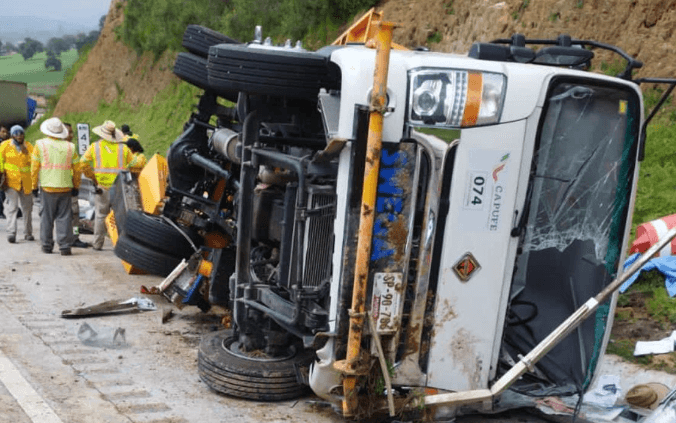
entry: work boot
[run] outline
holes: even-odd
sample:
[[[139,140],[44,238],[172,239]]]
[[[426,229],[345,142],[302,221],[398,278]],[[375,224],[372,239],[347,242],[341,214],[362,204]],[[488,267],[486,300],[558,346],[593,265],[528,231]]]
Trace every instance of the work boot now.
[[[52,248],[46,247],[47,246],[42,246],[42,248],[41,248],[43,253],[50,254],[52,253]]]
[[[72,244],[71,246],[77,248],[88,248],[92,245],[90,243],[84,242],[77,238]]]
[[[26,235],[25,238],[26,241],[33,241],[36,239],[31,235]]]
[[[15,235],[10,235],[7,237],[7,241],[12,244],[16,242],[16,238]]]
[[[63,256],[68,256],[72,255],[72,252],[70,248],[63,248],[65,249],[60,249],[60,254]]]

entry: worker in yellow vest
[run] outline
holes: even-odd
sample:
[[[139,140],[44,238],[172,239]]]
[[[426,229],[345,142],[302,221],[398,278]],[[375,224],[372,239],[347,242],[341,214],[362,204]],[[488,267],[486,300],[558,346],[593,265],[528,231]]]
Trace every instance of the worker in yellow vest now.
[[[130,138],[134,138],[138,141],[140,139],[139,135],[136,134],[132,132],[128,124],[123,124],[120,128],[123,134],[123,139],[126,143]]]
[[[9,243],[16,243],[16,238],[18,213],[20,207],[24,222],[24,240],[33,241],[32,228],[32,211],[33,203],[31,193],[32,189],[31,172],[31,157],[33,146],[24,140],[24,129],[19,125],[13,125],[10,130],[11,138],[0,143],[0,168],[5,172],[7,206],[6,210],[7,224],[7,239]]]
[[[130,138],[126,140],[126,144],[132,152],[133,156],[133,159],[129,166],[130,171],[134,173],[140,173],[143,169],[147,163],[147,157],[143,154],[144,150],[138,140],[134,138]]]
[[[93,133],[99,136],[100,140],[90,145],[81,159],[82,169],[85,175],[93,180],[95,184],[95,216],[93,249],[101,250],[104,243],[106,230],[105,219],[110,211],[110,196],[109,189],[113,184],[119,172],[127,169],[133,158],[132,152],[123,141],[124,135],[116,126],[113,121],[107,120],[103,124],[92,129]]]
[[[43,253],[51,253],[54,245],[53,232],[56,225],[56,240],[62,255],[71,255],[72,233],[72,221],[71,196],[77,196],[80,183],[80,172],[76,170],[77,160],[73,143],[67,141],[68,131],[59,118],[55,117],[45,120],[40,126],[40,130],[46,137],[36,141],[31,160],[31,174],[33,194],[37,198],[40,189],[40,196],[42,209],[40,225],[40,237]]]
[[[79,197],[73,195],[71,205],[73,217],[72,222],[73,234],[72,247],[81,248],[87,248],[92,245],[79,239],[79,233],[80,212],[79,203]],[[74,133],[71,123],[63,122],[68,131],[68,136],[66,140],[73,143]],[[81,172],[81,166],[79,165],[80,157],[76,147],[76,157],[78,164],[75,169],[75,171]],[[77,139],[73,146],[77,147]]]
[[[4,190],[0,189],[0,219],[5,219],[6,217],[4,213],[4,202],[6,198]],[[0,125],[0,142],[4,141],[8,139],[9,139],[9,132],[8,128],[4,125]],[[4,185],[4,180],[3,183]]]

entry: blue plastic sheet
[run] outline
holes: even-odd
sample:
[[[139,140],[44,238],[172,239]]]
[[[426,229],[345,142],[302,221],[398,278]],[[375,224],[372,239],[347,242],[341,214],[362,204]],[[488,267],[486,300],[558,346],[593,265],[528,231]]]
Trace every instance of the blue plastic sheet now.
[[[36,100],[33,99],[29,97],[27,97],[27,119],[26,126],[29,126],[32,122],[36,112],[37,104]]]
[[[648,271],[656,269],[665,276],[665,286],[671,298],[676,295],[676,256],[666,256],[651,259],[637,272],[624,282],[619,289],[620,293],[624,293],[634,282],[643,271]],[[636,253],[628,257],[623,266],[625,271],[629,267],[637,260],[640,254]]]

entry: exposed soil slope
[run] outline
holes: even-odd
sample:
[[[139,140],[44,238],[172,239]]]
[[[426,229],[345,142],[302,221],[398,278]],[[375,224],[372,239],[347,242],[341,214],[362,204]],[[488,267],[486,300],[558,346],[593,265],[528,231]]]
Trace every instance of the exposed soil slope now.
[[[385,19],[398,23],[402,26],[394,32],[394,41],[410,47],[428,45],[432,50],[465,53],[474,41],[488,41],[498,38],[507,38],[516,33],[521,33],[530,38],[556,38],[559,34],[566,33],[577,39],[590,39],[615,45],[644,62],[644,68],[639,72],[639,76],[676,76],[676,0],[633,0],[620,2],[609,0],[503,0],[388,0],[382,6]],[[438,33],[441,38],[441,42],[428,44],[428,39]]]
[[[177,80],[172,71],[175,54],[167,54],[154,63],[151,53],[139,57],[134,51],[117,40],[114,29],[123,22],[126,0],[112,0],[103,29],[98,41],[91,51],[87,59],[61,97],[54,111],[54,115],[61,116],[66,113],[90,111],[94,111],[101,101],[108,103],[123,95],[124,101],[133,106],[151,103],[157,93],[163,89],[173,80]]]

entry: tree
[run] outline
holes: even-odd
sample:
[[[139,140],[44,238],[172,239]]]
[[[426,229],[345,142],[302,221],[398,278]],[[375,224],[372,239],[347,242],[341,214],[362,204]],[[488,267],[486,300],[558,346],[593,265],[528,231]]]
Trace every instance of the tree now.
[[[105,23],[106,17],[108,15],[103,15],[100,17],[99,24],[99,31],[100,33],[103,29]]]
[[[50,51],[48,51],[48,57],[45,62],[45,68],[48,69],[51,67],[56,71],[60,71],[62,68],[62,64],[60,60]]]
[[[76,46],[75,41],[76,43],[76,36],[74,35],[64,35],[62,38],[66,44],[68,50],[75,47]]]
[[[48,51],[52,51],[57,57],[63,52],[69,49],[68,43],[62,38],[52,37],[47,43],[46,47]]]
[[[26,37],[23,43],[19,44],[19,52],[23,57],[25,61],[33,57],[36,53],[44,51],[44,48],[42,43],[38,41],[28,37]]]
[[[99,35],[99,31],[93,30],[88,33],[90,34],[78,33],[75,40],[75,45],[79,52],[87,45],[93,46],[98,39]]]

